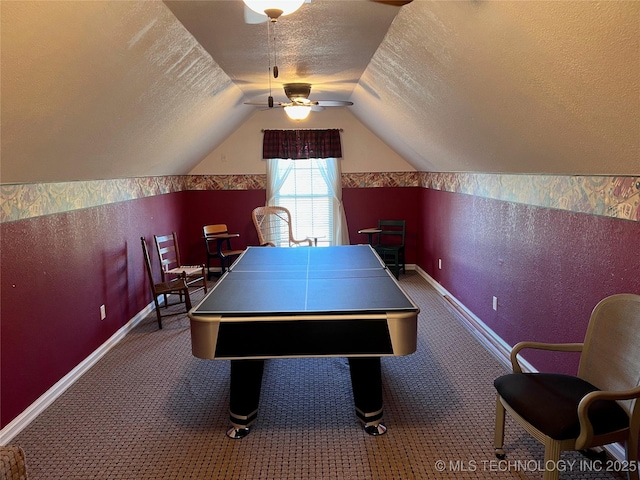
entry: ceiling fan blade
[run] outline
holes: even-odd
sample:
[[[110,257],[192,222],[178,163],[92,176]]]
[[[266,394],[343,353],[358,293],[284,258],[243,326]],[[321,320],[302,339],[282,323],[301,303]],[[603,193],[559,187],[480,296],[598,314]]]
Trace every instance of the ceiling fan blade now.
[[[318,105],[315,105],[315,104],[310,107],[312,111],[316,112],[325,110],[325,107]]]
[[[269,104],[268,102],[244,102],[245,106],[246,105],[269,107]],[[271,108],[278,107],[282,107],[289,104],[283,104],[283,102],[274,102],[273,107],[270,107]]]
[[[267,22],[268,18],[265,14],[261,14],[244,5],[244,20],[246,24],[258,24]]]
[[[323,107],[333,107],[348,106],[352,106],[353,102],[349,101],[327,100],[321,100],[313,102],[314,104]]]

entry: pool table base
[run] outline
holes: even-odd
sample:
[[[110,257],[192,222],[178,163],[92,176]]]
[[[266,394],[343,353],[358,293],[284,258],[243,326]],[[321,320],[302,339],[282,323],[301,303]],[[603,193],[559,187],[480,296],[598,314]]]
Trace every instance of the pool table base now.
[[[250,433],[250,427],[242,428],[231,427],[226,433],[227,437],[228,437],[235,440],[237,439],[241,439],[245,437]]]
[[[250,426],[256,421],[264,366],[264,359],[244,359],[242,360],[231,360],[230,383],[230,419],[232,427],[227,431],[227,436],[232,439],[242,439],[250,433]],[[373,436],[383,435],[387,429],[381,422],[383,414],[381,372],[381,366],[380,357],[348,357],[356,415],[363,425],[366,433]]]

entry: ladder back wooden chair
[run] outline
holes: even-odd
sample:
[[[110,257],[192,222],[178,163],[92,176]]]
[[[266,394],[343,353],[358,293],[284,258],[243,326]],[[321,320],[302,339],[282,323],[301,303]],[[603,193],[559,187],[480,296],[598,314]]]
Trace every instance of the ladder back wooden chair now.
[[[638,438],[640,427],[640,407],[637,402],[640,397],[640,295],[628,294],[616,294],[608,297],[599,302],[592,312],[583,343],[554,344],[535,342],[522,342],[515,345],[511,353],[512,373],[497,378],[494,382],[497,393],[495,436],[495,451],[498,458],[506,457],[503,449],[506,412],[545,447],[544,480],[559,479],[558,462],[561,452],[567,450],[585,450],[615,442],[625,442],[627,459],[630,465],[638,466]],[[523,373],[517,357],[524,348],[573,352],[581,352],[579,367],[576,376],[551,373]],[[638,470],[628,471],[629,480],[638,480]]]
[[[188,288],[186,281],[186,274],[182,273],[179,277],[174,278],[168,281],[155,282],[148,249],[145,239],[141,236],[141,242],[146,269],[152,293],[159,329],[162,329],[162,316],[158,300],[158,296],[163,295],[165,307],[178,304],[184,302],[187,313],[192,308]],[[179,296],[179,302],[168,304],[168,294],[175,294]]]
[[[172,234],[166,235],[154,235],[155,244],[161,267],[162,281],[166,282],[173,278],[184,275],[188,286],[197,289],[203,288],[205,293],[207,293],[207,285],[204,264],[196,266],[192,265],[183,265],[181,262],[179,249],[176,232],[172,232]]]

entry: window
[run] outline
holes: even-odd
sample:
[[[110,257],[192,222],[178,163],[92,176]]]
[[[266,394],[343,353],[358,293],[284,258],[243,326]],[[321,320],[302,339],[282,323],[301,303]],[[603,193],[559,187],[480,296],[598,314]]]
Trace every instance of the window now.
[[[316,237],[318,246],[349,244],[345,220],[341,200],[341,191],[339,161],[333,157],[325,159],[268,159],[267,190],[268,204],[285,207],[291,212],[294,238],[299,239]]]
[[[263,142],[263,158],[267,160],[267,205],[286,207],[291,212],[293,233],[296,239],[316,237],[318,245],[345,245],[349,243],[348,233],[342,200],[341,172],[339,160],[342,156],[340,133],[338,129],[327,130],[265,130]]]
[[[321,172],[327,169],[327,159],[312,159],[292,160],[276,159],[278,177],[283,179],[280,188],[275,194],[273,204],[287,208],[291,213],[294,238],[298,239],[316,237],[318,245],[332,245],[332,233],[334,229],[333,195],[330,187]]]

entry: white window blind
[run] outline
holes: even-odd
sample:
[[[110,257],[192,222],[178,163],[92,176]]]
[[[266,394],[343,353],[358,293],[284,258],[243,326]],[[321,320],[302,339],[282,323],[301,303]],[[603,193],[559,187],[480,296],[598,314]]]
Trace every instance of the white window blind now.
[[[303,159],[297,160],[277,159],[277,176],[284,179],[274,198],[274,204],[288,209],[291,213],[294,238],[299,239],[316,237],[318,246],[332,244],[334,225],[334,199],[332,189],[322,172],[328,168],[326,159]]]

